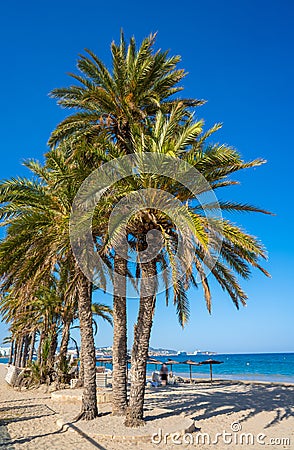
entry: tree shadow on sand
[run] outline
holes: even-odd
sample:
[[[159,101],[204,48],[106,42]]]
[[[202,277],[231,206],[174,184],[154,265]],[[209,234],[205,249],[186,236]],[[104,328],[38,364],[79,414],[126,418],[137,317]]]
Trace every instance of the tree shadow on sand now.
[[[2,439],[2,434],[1,435],[0,448],[7,450],[15,450],[14,444],[15,445],[25,444],[31,442],[33,443],[34,439],[50,436],[65,434],[67,430],[61,429],[48,433],[32,435],[23,438],[19,438],[12,440],[7,430],[5,435]],[[100,450],[106,450],[105,448],[92,438],[83,432],[73,425],[70,426],[81,435],[84,440],[91,444],[93,448],[97,448]],[[0,433],[2,433],[3,429],[0,422]]]
[[[24,438],[19,438],[12,440],[9,434],[9,440],[5,443],[0,443],[0,448],[8,449],[8,448],[12,450],[14,449],[14,445],[19,444],[17,445],[22,444],[30,442],[37,438],[49,436],[53,436],[53,435],[65,433],[67,431],[60,430],[59,430],[49,433],[40,434],[28,436]]]
[[[40,404],[29,404],[27,405],[8,406],[0,408],[1,419],[0,423],[4,426],[11,422],[20,422],[33,419],[37,419],[45,417],[56,414],[56,412],[46,405]]]
[[[11,437],[9,433],[6,425],[1,422],[1,419],[0,421],[0,449],[1,447],[4,448],[6,450],[14,450],[13,444],[12,446],[11,444]]]
[[[51,398],[52,397],[48,395],[43,397],[38,396],[34,397],[33,396],[31,397],[25,398],[15,399],[0,401],[0,405],[5,405],[11,403],[15,403],[22,402],[20,403],[26,402],[30,402],[33,400],[47,400]]]
[[[161,418],[183,413],[198,421],[225,414],[242,413],[243,417],[239,422],[244,422],[260,413],[267,411],[275,414],[274,418],[263,428],[268,428],[279,422],[293,416],[294,408],[293,401],[290,405],[290,398],[294,398],[294,389],[292,386],[266,385],[252,383],[248,385],[236,382],[230,385],[229,391],[226,383],[202,387],[198,386],[190,387],[184,387],[180,386],[163,391],[158,390],[156,397],[147,399],[145,403],[146,409],[157,408],[164,408],[169,410],[156,416],[148,416],[145,420],[153,420],[160,417]],[[251,411],[244,416],[244,410],[249,410]],[[234,392],[234,386],[239,387]]]
[[[24,444],[31,442],[33,443],[35,439],[44,437],[64,434],[67,429],[61,429],[51,432],[42,434],[38,433],[34,435],[33,434],[22,438],[17,438],[13,440],[8,432],[7,425],[11,422],[17,422],[46,417],[57,414],[49,406],[40,404],[28,404],[30,405],[8,406],[0,408],[0,412],[5,414],[8,416],[0,420],[0,448],[7,450],[14,450],[14,446]],[[84,433],[72,424],[71,423],[71,428],[75,429],[87,442],[91,444],[93,448],[97,448],[101,450],[106,450],[101,445],[89,436]],[[103,414],[107,415],[108,413]]]

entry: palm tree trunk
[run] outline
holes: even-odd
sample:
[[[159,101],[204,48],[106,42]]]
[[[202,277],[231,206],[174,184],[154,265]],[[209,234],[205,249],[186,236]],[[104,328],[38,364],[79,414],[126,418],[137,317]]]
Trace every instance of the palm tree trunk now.
[[[112,415],[125,415],[127,404],[127,377],[126,373],[127,369],[127,330],[126,297],[126,260],[122,257],[118,255],[115,255],[114,262],[114,284],[113,307],[113,344],[112,355],[113,359],[112,390],[113,399],[112,404]]]
[[[61,359],[66,357],[68,346],[70,334],[70,330],[71,320],[67,320],[69,321],[65,321],[62,332],[62,336],[61,340],[59,358]]]
[[[51,336],[51,340],[48,358],[47,363],[48,367],[54,367],[55,357],[56,352],[58,343],[57,336],[56,324],[53,324],[50,332]]]
[[[81,349],[79,350],[78,344],[76,340],[72,337],[71,338],[73,342],[74,342],[77,354],[77,357],[79,361],[78,370],[78,381],[76,385],[76,387],[83,387],[83,367],[81,353]]]
[[[65,367],[66,358],[67,354],[69,339],[70,335],[70,331],[71,319],[69,320],[65,320],[64,325],[62,331],[62,335],[60,347],[59,357],[59,361],[58,365],[60,370],[63,371]]]
[[[96,389],[96,367],[95,348],[92,321],[91,298],[92,291],[91,284],[82,272],[78,269],[80,277],[78,289],[79,289],[78,301],[78,305],[80,325],[82,355],[84,376],[83,375],[84,389],[82,399],[82,407],[81,412],[78,417],[78,419],[82,419],[91,420],[98,416]]]
[[[31,362],[33,358],[34,349],[35,343],[35,332],[34,330],[31,334],[30,339],[30,348],[28,357],[28,361]]]
[[[131,386],[129,402],[126,418],[125,425],[131,427],[136,427],[144,424],[143,417],[143,412],[146,377],[146,367],[148,356],[149,344],[155,306],[155,302],[156,284],[155,280],[156,274],[156,264],[153,260],[148,263],[141,264],[141,276],[140,303],[137,321],[134,327],[134,340],[131,359]]]
[[[21,337],[18,339],[17,350],[15,361],[15,366],[17,367],[21,367],[22,354],[23,344],[23,337]]]
[[[23,347],[21,359],[21,363],[20,363],[22,368],[26,367],[27,357],[28,359],[29,341],[29,336],[30,335],[26,334],[23,339]]]
[[[84,386],[84,372],[83,357],[82,352],[83,350],[81,346],[79,356],[80,363],[79,366],[79,375],[78,382],[76,386],[76,387],[80,387],[79,388]]]
[[[15,341],[13,340],[11,340],[10,351],[8,364],[11,365],[13,360],[14,352],[14,345]]]
[[[13,365],[16,366],[16,361],[18,352],[19,344],[19,339],[15,339],[14,349],[13,360]]]
[[[42,352],[43,338],[44,336],[43,331],[40,331],[39,343],[38,348],[37,361],[40,366],[42,362]]]

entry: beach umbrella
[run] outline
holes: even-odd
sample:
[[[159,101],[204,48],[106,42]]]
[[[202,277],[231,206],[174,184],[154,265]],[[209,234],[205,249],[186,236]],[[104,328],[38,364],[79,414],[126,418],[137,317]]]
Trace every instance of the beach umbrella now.
[[[110,356],[109,358],[105,357],[98,357],[100,358],[96,358],[96,362],[98,362],[105,366],[106,364],[107,363],[112,364],[112,359]]]
[[[211,359],[207,359],[209,360],[202,361],[197,364],[198,365],[205,365],[209,364],[210,366],[210,380],[212,384],[212,365],[215,364],[219,364],[223,363],[223,361],[219,361]]]
[[[156,359],[151,357],[150,356],[147,360],[147,363],[150,364],[154,364],[155,366],[155,370],[157,370],[157,365],[161,365],[162,363],[162,361]]]
[[[179,361],[174,360],[170,359],[169,358],[165,364],[170,365],[170,369],[172,373],[172,366],[175,364],[179,364]]]
[[[194,361],[190,360],[186,360],[185,362],[184,360],[184,364],[189,364],[190,368],[190,382],[192,382],[192,365],[197,365],[199,364]]]

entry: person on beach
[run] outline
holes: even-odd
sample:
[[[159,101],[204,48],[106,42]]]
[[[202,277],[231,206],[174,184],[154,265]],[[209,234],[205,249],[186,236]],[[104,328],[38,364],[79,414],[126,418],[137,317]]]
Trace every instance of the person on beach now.
[[[161,378],[162,386],[166,386],[168,377],[168,368],[165,363],[163,363],[160,370],[160,374]]]
[[[152,373],[151,384],[153,387],[157,387],[160,386],[161,382],[160,384],[160,378],[158,372],[155,371]]]

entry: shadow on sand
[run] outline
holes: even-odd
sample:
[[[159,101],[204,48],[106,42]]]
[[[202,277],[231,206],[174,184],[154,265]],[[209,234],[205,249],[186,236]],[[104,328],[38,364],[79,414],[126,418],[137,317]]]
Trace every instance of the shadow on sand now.
[[[10,443],[12,442],[11,437],[9,433],[6,425],[0,419],[0,448],[4,448],[6,450],[14,450],[14,446]]]
[[[293,386],[282,386],[255,384],[231,383],[229,384],[225,382],[212,385],[198,386],[180,386],[168,388],[165,390],[158,389],[156,398],[151,398],[146,400],[145,405],[146,409],[157,408],[167,408],[169,411],[160,415],[161,418],[183,413],[198,421],[220,415],[236,413],[242,413],[243,417],[239,422],[243,422],[260,413],[266,411],[274,413],[274,418],[264,428],[268,428],[277,423],[283,420],[293,416],[294,408],[294,402],[289,403],[289,398],[294,399],[294,395],[289,395],[289,393],[294,394],[294,390]],[[147,420],[154,420],[156,416],[148,416]],[[244,410],[249,410],[251,411],[244,416]],[[231,388],[229,391],[225,389],[228,384]],[[242,391],[239,390],[240,386],[244,387]],[[234,392],[234,386],[239,387]],[[177,394],[176,390],[181,391]]]
[[[0,421],[0,448],[7,450],[14,450],[14,445],[24,444],[30,442],[34,443],[34,439],[42,437],[57,435],[65,433],[66,429],[55,430],[57,431],[42,434],[30,435],[23,438],[12,439],[8,431],[7,425],[11,422],[18,422],[46,417],[57,414],[56,412],[46,405],[42,404],[32,404],[11,406],[12,403],[18,402],[14,400],[12,401],[7,401],[1,402],[0,413],[3,418]],[[74,425],[72,423],[70,427],[77,432],[96,449],[105,450],[101,445]],[[107,415],[108,413],[102,414]],[[5,406],[1,405],[5,404]]]

